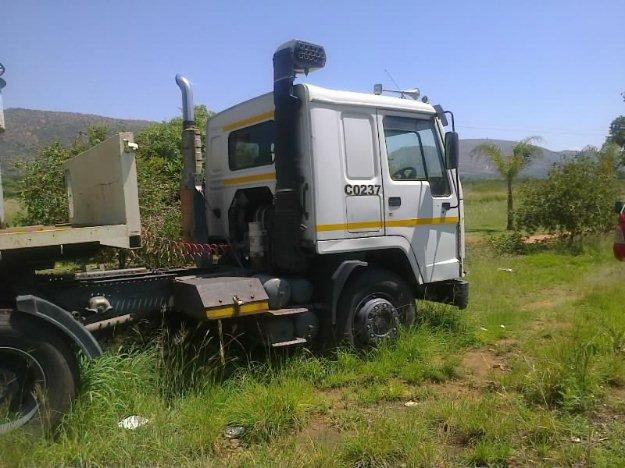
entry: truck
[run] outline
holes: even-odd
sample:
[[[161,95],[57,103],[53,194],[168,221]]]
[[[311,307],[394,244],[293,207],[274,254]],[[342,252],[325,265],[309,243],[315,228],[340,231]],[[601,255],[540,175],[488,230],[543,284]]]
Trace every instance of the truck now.
[[[169,314],[245,330],[251,340],[273,349],[319,342],[366,348],[397,337],[400,329],[412,325],[418,312],[415,300],[430,300],[467,308],[469,290],[464,271],[465,256],[462,190],[458,171],[459,143],[452,113],[419,98],[415,90],[392,95],[377,86],[373,94],[326,89],[296,81],[297,77],[325,67],[326,53],[322,46],[294,39],[280,46],[273,55],[273,90],[218,113],[208,120],[203,139],[196,125],[192,89],[188,78],[175,76],[182,95],[183,170],[180,193],[183,247],[196,255],[193,267],[162,269],[138,268],[58,274],[47,271],[57,260],[88,256],[104,247],[140,249],[141,231],[133,134],[122,132],[68,161],[65,171],[71,219],[68,225],[0,229],[0,409],[0,433],[25,425],[56,425],[77,394],[79,354],[93,360],[103,353],[100,338],[104,330],[140,319]]]

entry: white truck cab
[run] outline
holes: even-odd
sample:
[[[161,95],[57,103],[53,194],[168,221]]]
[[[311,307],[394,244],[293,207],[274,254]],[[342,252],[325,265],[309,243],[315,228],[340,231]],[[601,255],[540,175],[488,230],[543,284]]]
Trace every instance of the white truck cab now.
[[[306,84],[295,85],[295,92],[302,103],[297,114],[297,157],[303,180],[300,196],[303,210],[302,240],[319,255],[401,248],[408,260],[417,282],[423,284],[463,277],[463,213],[461,189],[454,172],[445,167],[443,129],[436,111],[431,105],[419,101],[388,96],[332,90]],[[227,237],[231,232],[232,218],[226,215],[240,193],[258,194],[264,189],[273,194],[276,188],[274,101],[272,92],[237,105],[212,117],[207,124],[205,195],[208,206],[207,223],[210,237]]]
[[[211,329],[221,338],[224,332],[275,348],[313,343],[367,347],[398,338],[401,328],[413,325],[421,298],[467,307],[468,283],[463,280],[463,205],[458,173],[458,135],[452,130],[442,133],[447,121],[444,109],[411,99],[331,90],[294,82],[297,76],[325,66],[324,47],[301,41],[289,41],[275,51],[273,91],[212,116],[207,125],[204,155],[200,130],[196,127],[191,85],[183,75],[176,76],[183,100],[181,205],[183,239],[172,244],[177,251],[193,256],[194,266],[165,269],[134,268],[47,276],[36,273],[59,259],[89,256],[105,245],[127,250],[141,247],[139,206],[132,134],[119,134],[67,162],[67,176],[71,225],[1,230],[0,240],[0,372],[11,385],[0,388],[0,434],[26,424],[36,424],[40,413],[37,395],[44,395],[51,426],[59,421],[76,393],[78,372],[76,350],[93,359],[103,353],[98,338],[100,331],[151,316],[160,320],[165,312],[216,324]]]

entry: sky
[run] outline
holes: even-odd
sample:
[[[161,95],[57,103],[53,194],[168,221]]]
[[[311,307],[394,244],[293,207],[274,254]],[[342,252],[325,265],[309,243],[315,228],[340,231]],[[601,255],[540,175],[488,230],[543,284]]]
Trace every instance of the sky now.
[[[620,93],[625,91],[625,1],[538,0],[532,1],[419,1],[249,1],[128,1],[0,0],[0,62],[5,65],[7,86],[3,91],[4,106],[98,114],[112,117],[163,120],[180,113],[180,96],[173,77],[179,72],[191,78],[197,102],[216,112],[272,89],[272,55],[278,45],[293,37],[324,45],[327,55],[326,67],[306,77],[305,82],[337,89],[371,92],[375,83],[383,83],[386,89],[398,86],[404,89],[417,87],[435,103],[453,111],[461,138],[518,139],[539,134],[547,148],[558,150],[603,144],[611,120],[625,112],[625,103]]]

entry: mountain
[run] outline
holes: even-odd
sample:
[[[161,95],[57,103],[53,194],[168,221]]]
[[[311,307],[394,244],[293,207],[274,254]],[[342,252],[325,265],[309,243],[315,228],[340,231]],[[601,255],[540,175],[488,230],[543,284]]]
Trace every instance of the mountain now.
[[[486,143],[491,143],[499,146],[507,155],[511,152],[513,147],[516,143],[515,141],[488,139],[465,139],[460,141],[460,171],[463,177],[467,179],[490,178],[496,176],[496,172],[488,166],[485,160],[472,156],[471,153],[479,144]],[[521,177],[540,178],[546,177],[548,171],[551,166],[565,157],[571,156],[577,153],[576,151],[552,151],[548,149],[540,147],[542,154],[538,157],[527,167],[521,173]]]
[[[90,124],[105,124],[113,131],[139,131],[148,125],[150,121],[110,118],[97,115],[65,112],[46,111],[16,108],[5,109],[5,120],[6,130],[0,137],[0,158],[3,174],[10,175],[15,174],[15,161],[33,159],[37,154],[38,149],[57,139],[65,144],[70,144],[74,141],[81,131],[85,131]]]
[[[66,144],[70,144],[81,131],[85,131],[89,124],[99,123],[108,125],[112,131],[138,131],[149,125],[150,121],[119,119],[87,114],[34,110],[17,108],[5,109],[6,132],[0,136],[0,161],[3,173],[9,176],[15,174],[15,161],[32,159],[36,156],[38,149],[57,139]],[[471,151],[478,145],[485,142],[497,144],[506,152],[510,152],[515,142],[504,140],[478,139],[466,139],[460,141],[460,165],[463,178],[485,178],[494,177],[495,173],[484,161],[471,156]],[[557,152],[542,148],[544,154],[523,171],[522,176],[529,177],[545,177],[550,166],[565,156],[575,155],[575,151],[563,151]]]

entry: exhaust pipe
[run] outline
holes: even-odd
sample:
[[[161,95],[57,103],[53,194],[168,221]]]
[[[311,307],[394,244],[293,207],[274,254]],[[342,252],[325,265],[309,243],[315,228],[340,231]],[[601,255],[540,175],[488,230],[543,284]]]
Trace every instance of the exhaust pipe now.
[[[307,269],[309,262],[300,247],[302,212],[300,196],[303,179],[297,158],[297,115],[300,105],[300,100],[294,93],[293,83],[298,74],[307,74],[311,71],[325,67],[326,56],[323,47],[302,41],[291,40],[278,48],[273,55],[275,123],[276,128],[275,147],[276,190],[274,197],[274,215],[272,243],[273,260],[275,268],[284,273],[298,274]]]
[[[183,171],[181,179],[180,197],[181,201],[183,240],[190,242],[207,242],[207,232],[205,208],[203,192],[204,163],[202,153],[202,145],[200,132],[196,125],[195,119],[192,87],[188,79],[178,73],[175,78],[182,94],[182,108],[183,120],[182,141]]]
[[[2,94],[2,89],[6,86],[6,82],[4,79],[0,78],[0,134],[4,132],[5,128],[4,113],[3,109]],[[0,76],[4,75],[5,70],[4,66],[0,63]]]
[[[181,74],[177,74],[175,77],[175,80],[181,91],[182,95],[182,106],[183,122],[188,123],[195,124],[194,106],[193,97],[193,92],[189,80]]]

